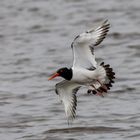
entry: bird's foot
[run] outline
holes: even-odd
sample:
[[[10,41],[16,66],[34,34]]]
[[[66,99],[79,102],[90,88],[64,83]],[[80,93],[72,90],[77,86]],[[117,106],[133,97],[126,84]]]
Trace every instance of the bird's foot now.
[[[103,93],[107,93],[108,88],[107,87],[104,83],[103,85],[98,79],[97,81],[100,85],[97,89],[94,84],[92,85],[90,85],[90,89],[88,89],[87,93],[89,94],[93,93],[92,94],[99,96],[104,97]]]
[[[87,93],[90,94],[95,94],[93,95],[104,97],[103,94],[96,89],[94,90],[88,89]]]

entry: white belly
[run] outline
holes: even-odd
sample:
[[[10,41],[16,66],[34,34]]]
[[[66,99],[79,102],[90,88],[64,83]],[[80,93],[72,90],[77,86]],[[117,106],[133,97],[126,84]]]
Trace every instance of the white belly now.
[[[91,71],[84,69],[79,68],[75,68],[74,70],[73,68],[73,76],[72,81],[74,81],[78,83],[84,84],[87,83],[87,84],[95,81],[96,79],[96,75],[95,71]]]
[[[106,81],[105,80],[106,73],[103,67],[100,66],[98,67],[94,70],[92,71],[93,70],[89,70],[82,68],[72,68],[73,72],[72,82],[73,81],[74,81],[81,84],[87,85],[93,83],[98,80],[102,82]]]

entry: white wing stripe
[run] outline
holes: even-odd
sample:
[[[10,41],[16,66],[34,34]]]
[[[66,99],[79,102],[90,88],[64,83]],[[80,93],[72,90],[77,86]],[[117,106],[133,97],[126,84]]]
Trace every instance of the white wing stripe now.
[[[101,26],[100,26],[94,30],[92,29],[88,31],[77,36],[72,43],[73,55],[74,56],[73,67],[80,67],[88,69],[89,68],[92,66],[94,66],[96,69],[97,63],[95,60],[94,51],[94,46],[96,46],[100,44],[106,36],[108,31],[109,31],[109,26],[111,25],[107,22],[109,21],[104,21],[106,22],[103,22]]]

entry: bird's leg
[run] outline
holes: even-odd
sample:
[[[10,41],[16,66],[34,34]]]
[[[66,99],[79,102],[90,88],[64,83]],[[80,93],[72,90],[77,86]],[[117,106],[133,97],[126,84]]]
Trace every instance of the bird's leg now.
[[[98,95],[104,97],[102,93],[96,89],[94,85],[90,85],[95,89],[96,92],[92,94]]]
[[[93,89],[94,87],[94,90],[90,89],[87,91],[88,94],[93,93],[91,94],[98,95],[104,97],[102,93],[105,92],[107,93],[107,89],[106,85],[100,82],[101,81],[97,79],[96,81],[100,84],[100,86],[97,90],[96,87],[94,85],[90,85]]]
[[[97,78],[97,82],[102,86],[102,84]]]
[[[102,89],[103,87],[103,91],[106,92],[107,92],[107,88],[106,85],[105,85],[100,82],[101,81],[97,79],[97,81],[101,86]]]

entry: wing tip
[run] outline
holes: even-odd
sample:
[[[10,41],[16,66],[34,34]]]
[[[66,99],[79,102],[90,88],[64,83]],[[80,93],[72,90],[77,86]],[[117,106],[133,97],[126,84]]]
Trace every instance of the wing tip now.
[[[109,32],[110,24],[108,21],[108,19],[107,19],[100,25],[102,26],[99,26],[96,30],[96,32],[99,32],[99,36],[95,44],[93,45],[95,46],[99,45],[105,38],[108,32]]]
[[[76,117],[76,112],[77,102],[77,98],[75,92],[72,97],[73,97],[72,104],[72,106],[68,109],[70,110],[65,111],[68,123],[69,125],[71,121],[71,124]]]
[[[108,19],[105,19],[103,22],[103,24],[110,24]]]
[[[69,81],[64,80],[60,82],[55,85],[55,90],[57,95],[58,94],[60,97],[60,99],[63,103],[65,111],[65,114],[68,121],[73,121],[75,119],[76,115],[77,99],[76,94],[79,89],[82,86],[80,86],[75,83],[72,84],[75,84],[71,86],[71,82],[70,84]]]

